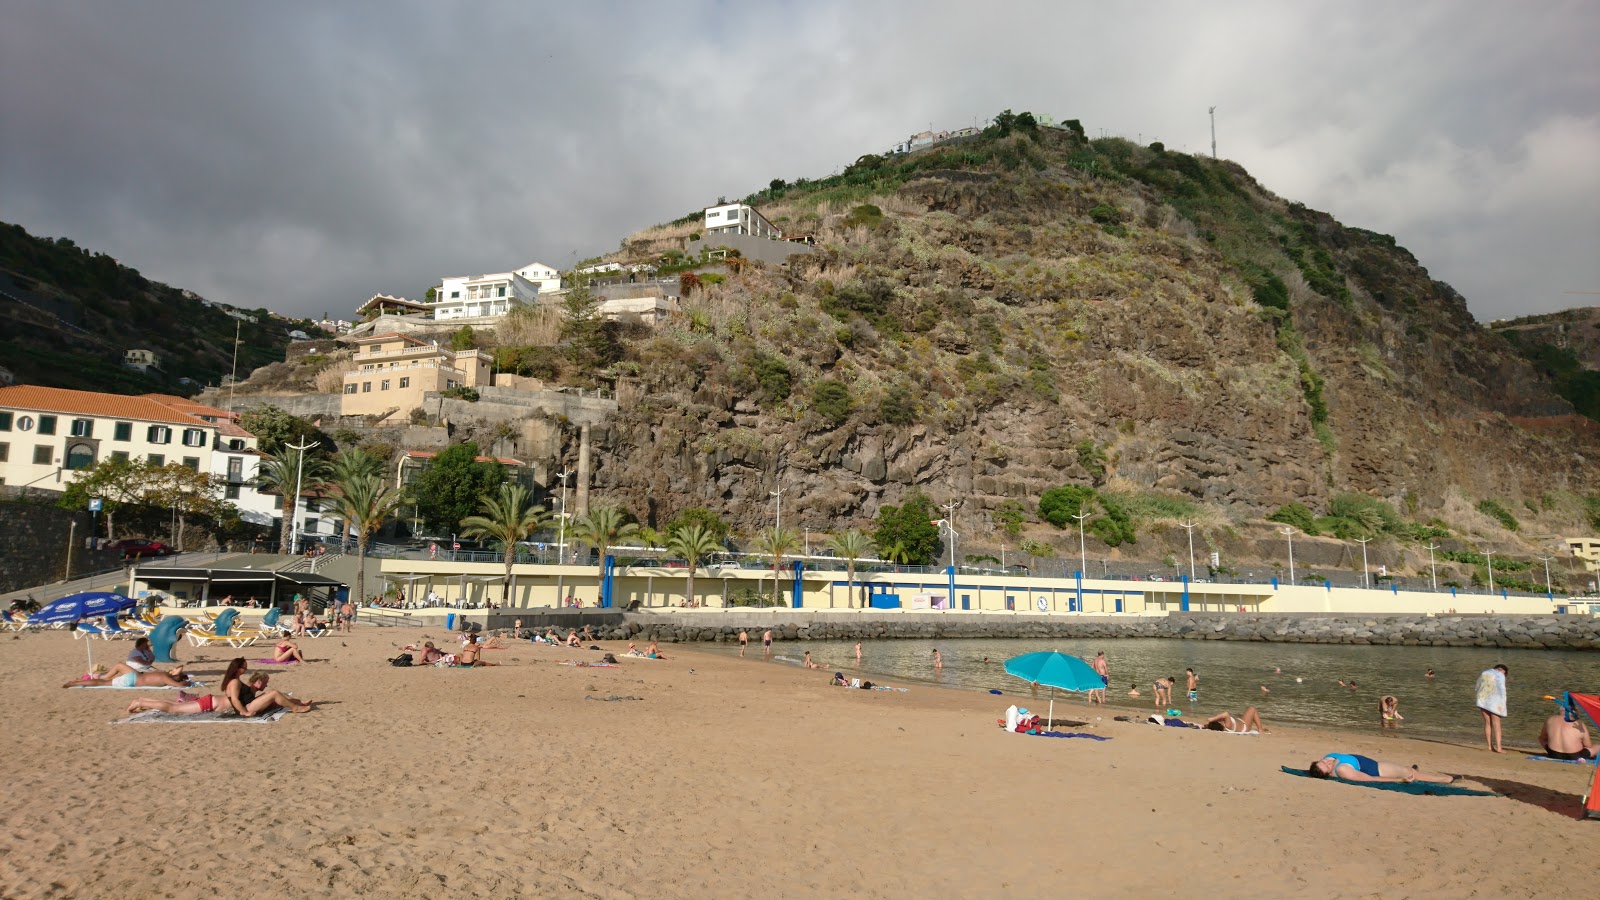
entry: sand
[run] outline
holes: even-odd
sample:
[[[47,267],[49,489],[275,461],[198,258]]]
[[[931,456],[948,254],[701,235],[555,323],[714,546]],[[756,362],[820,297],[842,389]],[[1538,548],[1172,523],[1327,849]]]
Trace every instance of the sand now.
[[[488,654],[503,667],[460,671],[388,666],[399,645],[439,631],[368,628],[301,643],[315,663],[273,673],[274,686],[320,701],[315,711],[262,726],[109,725],[140,692],[63,690],[57,685],[83,669],[83,646],[62,632],[0,637],[0,736],[10,800],[0,812],[0,896],[126,898],[351,895],[658,897],[1159,896],[1295,897],[1524,896],[1591,891],[1600,822],[1576,818],[1591,770],[1400,737],[1291,730],[1250,738],[1099,720],[1086,729],[1112,741],[1051,740],[1003,734],[993,724],[1010,698],[916,686],[904,694],[828,688],[830,674],[667,644],[667,661],[627,659],[615,670],[558,666],[599,654],[522,645]],[[1336,748],[1470,776],[1507,797],[1414,797],[1280,774]],[[184,646],[179,655],[214,686],[231,651]],[[97,644],[100,659],[120,659],[125,645]],[[1084,713],[1082,702],[1057,703],[1057,717]],[[1537,729],[1532,716],[1511,720],[1512,728]]]

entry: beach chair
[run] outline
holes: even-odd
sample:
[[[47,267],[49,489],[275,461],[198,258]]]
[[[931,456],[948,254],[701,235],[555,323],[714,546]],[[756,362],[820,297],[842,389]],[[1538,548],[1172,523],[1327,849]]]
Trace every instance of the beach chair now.
[[[92,639],[99,636],[103,639],[109,639],[109,635],[101,628],[87,622],[79,622],[73,632],[74,638]]]
[[[104,616],[103,629],[107,638],[118,638],[135,637],[143,633],[136,630],[122,627],[118,617],[115,613]]]
[[[29,627],[27,620],[25,616],[16,616],[9,610],[0,610],[0,630],[11,631],[16,632],[24,630]]]
[[[290,628],[281,622],[282,609],[274,606],[263,618],[259,626],[259,630],[263,635],[278,636],[287,636],[292,632]]]
[[[207,646],[220,643],[236,648],[252,645],[263,636],[260,632],[237,629],[234,626],[237,614],[236,610],[228,609],[218,616],[209,630],[203,624],[191,623],[188,632],[192,643],[196,646]]]

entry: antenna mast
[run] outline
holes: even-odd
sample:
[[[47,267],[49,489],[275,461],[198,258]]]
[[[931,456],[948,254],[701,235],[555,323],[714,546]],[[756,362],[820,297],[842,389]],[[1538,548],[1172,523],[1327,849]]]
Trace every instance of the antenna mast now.
[[[1209,106],[1208,111],[1210,116],[1211,136],[1211,147],[1213,159],[1217,159],[1216,145],[1215,122],[1215,106]]]

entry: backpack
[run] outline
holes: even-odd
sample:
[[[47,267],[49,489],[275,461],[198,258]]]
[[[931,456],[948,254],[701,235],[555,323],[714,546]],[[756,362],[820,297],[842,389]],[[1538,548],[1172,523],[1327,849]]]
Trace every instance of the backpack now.
[[[413,656],[409,653],[402,653],[390,661],[391,665],[397,667],[409,667],[413,665]]]

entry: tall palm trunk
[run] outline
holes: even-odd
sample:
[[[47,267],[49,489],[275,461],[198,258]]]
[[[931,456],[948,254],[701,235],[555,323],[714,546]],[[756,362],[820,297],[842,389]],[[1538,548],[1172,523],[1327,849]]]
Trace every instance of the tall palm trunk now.
[[[505,566],[505,579],[503,583],[503,589],[502,606],[507,608],[511,606],[510,600],[512,571],[515,557],[515,543],[508,542],[505,552],[504,562]]]
[[[366,599],[365,586],[365,558],[366,542],[358,534],[357,541],[358,567],[358,583],[357,596],[355,602],[357,606]]]

